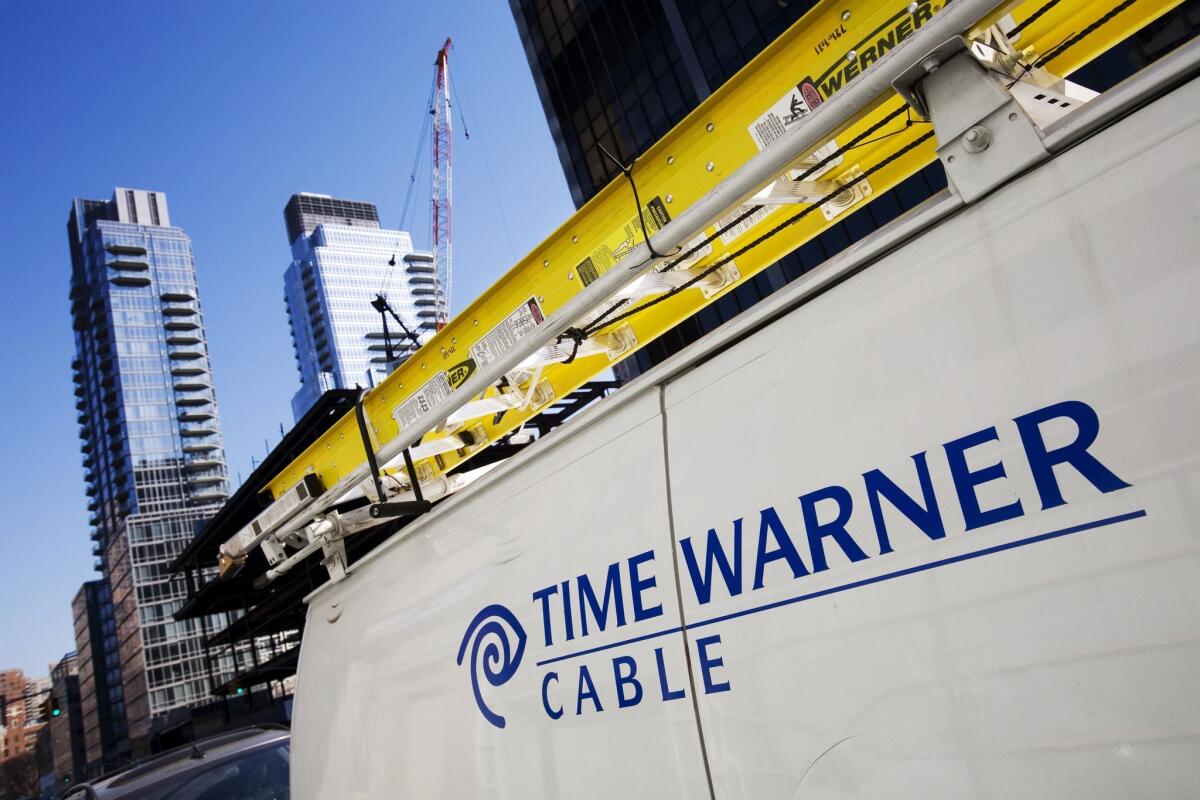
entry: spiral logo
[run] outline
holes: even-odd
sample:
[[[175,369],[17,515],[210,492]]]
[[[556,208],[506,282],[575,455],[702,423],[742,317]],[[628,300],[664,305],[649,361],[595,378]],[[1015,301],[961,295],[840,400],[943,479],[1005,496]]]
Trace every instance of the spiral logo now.
[[[461,642],[457,657],[457,664],[462,665],[469,644],[472,688],[479,710],[490,723],[499,728],[505,728],[505,718],[492,711],[485,702],[480,690],[480,671],[492,686],[501,686],[514,676],[522,658],[526,641],[526,634],[514,614],[503,605],[493,604],[482,609],[471,622]]]

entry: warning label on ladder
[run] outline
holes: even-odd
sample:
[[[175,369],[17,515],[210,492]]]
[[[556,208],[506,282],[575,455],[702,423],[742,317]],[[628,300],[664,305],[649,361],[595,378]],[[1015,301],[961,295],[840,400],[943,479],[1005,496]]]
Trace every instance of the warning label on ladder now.
[[[722,233],[720,237],[723,244],[728,245],[768,216],[776,208],[765,206],[759,206],[751,213],[735,225]],[[717,228],[722,229],[729,225],[741,215],[750,210],[753,206],[740,206],[728,215],[718,219]]]
[[[634,247],[643,241],[641,222],[644,221],[647,234],[652,235],[671,221],[665,205],[659,197],[655,197],[647,203],[642,213],[642,220],[635,216],[577,265],[575,270],[584,286],[588,285],[606,271],[615,263],[630,253]]]
[[[760,151],[782,136],[792,127],[799,123],[822,102],[820,94],[810,78],[805,78],[750,125],[748,131]]]
[[[420,417],[431,409],[438,403],[450,395],[451,389],[449,381],[445,372],[439,372],[423,385],[411,396],[394,409],[392,415],[401,431],[417,422]]]
[[[509,315],[471,347],[470,352],[477,366],[483,367],[501,357],[515,346],[518,342],[544,322],[545,316],[536,298],[531,297]]]

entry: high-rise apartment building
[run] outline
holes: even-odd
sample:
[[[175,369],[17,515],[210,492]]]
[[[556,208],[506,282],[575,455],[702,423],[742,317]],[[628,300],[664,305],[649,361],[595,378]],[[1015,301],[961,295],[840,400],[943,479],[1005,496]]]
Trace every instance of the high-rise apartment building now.
[[[409,351],[411,343],[390,319],[386,331],[380,312],[371,303],[381,293],[407,327],[420,337],[436,328],[438,286],[432,253],[414,251],[409,232],[381,228],[374,204],[305,193],[293,195],[283,211],[293,258],[284,275],[286,304],[301,386],[292,399],[293,414],[298,421],[325,390],[373,386],[389,374],[393,365]]]
[[[580,207],[620,173],[600,150],[601,145],[626,163],[643,153],[792,24],[817,4],[817,0],[598,0],[582,3],[566,0],[508,0],[576,207]],[[889,192],[879,194],[870,205],[838,222],[822,234],[647,346],[613,370],[621,379],[637,375],[945,186],[944,172],[936,162]],[[1071,77],[1100,91],[1193,36],[1197,28],[1195,0],[1173,11],[1109,55]]]
[[[118,187],[110,200],[74,199],[69,215],[68,232],[72,264],[70,296],[76,346],[73,366],[81,442],[97,562],[103,586],[85,585],[75,603],[78,651],[92,662],[91,683],[81,678],[84,693],[98,688],[96,677],[102,671],[107,679],[106,696],[97,694],[97,702],[107,704],[109,720],[124,718],[134,748],[150,734],[150,720],[172,709],[209,701],[208,673],[202,649],[202,621],[176,622],[171,617],[187,594],[181,579],[172,579],[165,568],[193,535],[196,524],[212,516],[228,494],[223,448],[190,239],[171,223],[165,194]],[[99,716],[92,726],[85,710],[85,730],[100,735]],[[121,696],[110,648],[115,645]]]
[[[83,583],[72,604],[80,697],[79,710],[87,776],[98,775],[119,764],[129,753],[122,675],[115,620],[107,580],[101,579]]]
[[[25,730],[25,700],[26,680],[22,670],[5,670],[0,672],[0,762],[24,753]]]
[[[60,712],[48,720],[54,779],[57,786],[68,786],[81,781],[86,777],[86,755],[82,717],[77,654],[71,651],[52,667],[50,677],[52,695]]]
[[[27,679],[22,670],[5,670],[0,673],[0,762],[19,756],[33,753],[39,731],[46,726],[41,711],[42,703],[46,698],[51,684],[48,678]]]

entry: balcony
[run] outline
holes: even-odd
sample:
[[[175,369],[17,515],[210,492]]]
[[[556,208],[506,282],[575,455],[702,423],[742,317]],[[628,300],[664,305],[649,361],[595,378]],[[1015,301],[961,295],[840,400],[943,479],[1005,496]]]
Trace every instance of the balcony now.
[[[196,426],[198,427],[188,427],[180,429],[180,435],[184,437],[193,438],[214,435],[219,431],[212,427]]]
[[[216,468],[222,466],[223,462],[219,459],[205,458],[195,458],[193,459],[186,459],[184,463],[184,469],[188,471],[201,471]]]
[[[209,383],[202,381],[182,381],[174,384],[174,390],[177,392],[198,391],[210,388]]]
[[[187,480],[191,486],[205,486],[223,483],[226,479],[224,475],[218,474],[211,474],[207,475],[200,475],[188,476]]]
[[[183,397],[177,397],[175,402],[178,407],[192,407],[206,405],[212,403],[212,397],[203,396]]]
[[[168,331],[180,331],[195,330],[200,327],[197,322],[189,320],[172,320],[164,323],[164,328]]]
[[[160,299],[164,302],[191,302],[197,299],[193,293],[187,292],[165,292],[160,295]]]
[[[183,317],[194,316],[198,314],[198,310],[194,308],[186,306],[169,306],[162,309],[163,315],[169,317]]]
[[[192,345],[201,343],[203,340],[196,335],[180,334],[168,335],[165,342],[169,345]]]
[[[193,360],[203,358],[205,354],[201,351],[187,350],[175,350],[168,353],[169,358],[176,361]]]
[[[146,255],[147,251],[145,247],[132,245],[114,244],[107,244],[104,249],[109,253],[115,255]]]
[[[410,278],[410,283],[413,287],[426,286],[436,286],[437,282],[436,277],[430,276],[422,276],[418,275]]]
[[[215,414],[205,411],[186,411],[177,415],[180,422],[202,422],[213,418]]]
[[[107,266],[111,269],[127,272],[144,272],[149,270],[149,264],[143,261],[119,260],[107,261]]]
[[[196,444],[192,444],[184,445],[182,449],[186,453],[204,453],[213,451],[219,449],[218,445],[210,443],[200,443]]]
[[[190,498],[197,503],[211,503],[222,502],[226,500],[228,496],[227,492],[222,489],[216,488],[210,488],[202,491],[190,492]]]
[[[121,287],[132,288],[136,288],[150,286],[152,282],[149,277],[138,275],[130,275],[120,274],[110,278],[110,283]]]

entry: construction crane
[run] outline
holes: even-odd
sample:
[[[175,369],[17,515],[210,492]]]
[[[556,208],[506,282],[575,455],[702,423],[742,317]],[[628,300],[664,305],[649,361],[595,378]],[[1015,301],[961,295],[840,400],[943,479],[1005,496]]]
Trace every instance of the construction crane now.
[[[345,572],[343,537],[390,517],[415,514],[471,481],[471,473],[453,469],[616,363],[937,159],[940,145],[984,150],[992,143],[985,125],[961,131],[934,131],[915,79],[896,65],[904,44],[938,45],[916,68],[924,77],[950,58],[972,58],[994,84],[993,94],[1019,104],[1005,119],[1040,129],[1087,102],[1094,93],[1062,79],[1180,2],[1176,0],[1104,0],[940,3],[927,0],[823,0],[632,164],[619,164],[622,174],[434,336],[269,483],[272,504],[221,548],[221,574],[236,571],[254,549],[261,546],[271,567],[263,579],[271,580],[318,550],[335,581]],[[438,107],[435,111],[435,237],[449,295],[449,39],[438,55]],[[947,155],[950,179],[965,198],[975,191]]]
[[[436,326],[439,331],[448,323],[452,284],[452,118],[450,92],[449,55],[452,40],[448,37],[435,58],[435,85],[432,109],[432,220],[433,247],[438,284]]]

